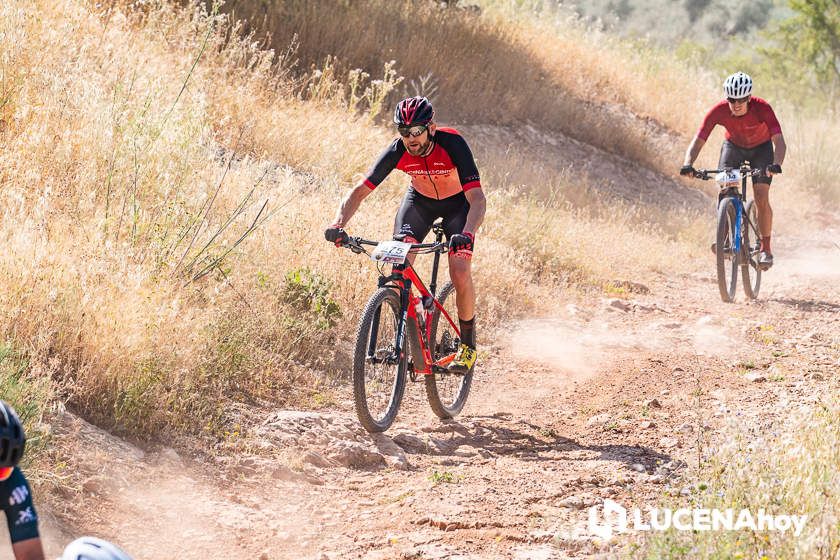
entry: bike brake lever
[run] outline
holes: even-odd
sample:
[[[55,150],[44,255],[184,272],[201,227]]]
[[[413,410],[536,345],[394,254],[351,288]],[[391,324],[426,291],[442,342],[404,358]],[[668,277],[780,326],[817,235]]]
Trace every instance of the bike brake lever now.
[[[359,242],[359,238],[354,238],[350,237],[347,242],[346,245],[350,250],[356,254],[361,254],[364,250]]]

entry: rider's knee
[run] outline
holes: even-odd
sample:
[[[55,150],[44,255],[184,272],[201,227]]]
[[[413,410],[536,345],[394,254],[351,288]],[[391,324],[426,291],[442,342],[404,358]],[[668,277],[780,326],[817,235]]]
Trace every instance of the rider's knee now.
[[[471,272],[469,266],[465,266],[460,264],[450,265],[450,277],[452,281],[456,286],[467,284],[471,281]]]

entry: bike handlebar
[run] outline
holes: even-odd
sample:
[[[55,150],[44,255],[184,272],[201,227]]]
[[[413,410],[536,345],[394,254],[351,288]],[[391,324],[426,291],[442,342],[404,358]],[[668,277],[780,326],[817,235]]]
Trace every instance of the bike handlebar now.
[[[715,174],[731,170],[725,168],[723,169],[698,169],[694,171],[693,176],[695,178],[703,180],[708,180],[713,179]],[[749,176],[756,176],[762,173],[760,169],[751,168],[747,174]]]
[[[448,250],[448,246],[445,242],[428,243],[411,244],[409,251],[416,254],[435,253],[433,252],[446,253]],[[347,241],[340,246],[346,247],[355,253],[366,252],[362,245],[376,246],[381,242],[364,239],[360,237],[349,237]]]

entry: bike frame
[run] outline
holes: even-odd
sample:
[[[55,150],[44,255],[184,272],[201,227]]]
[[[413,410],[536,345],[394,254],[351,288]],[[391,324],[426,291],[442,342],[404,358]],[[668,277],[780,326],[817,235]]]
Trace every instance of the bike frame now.
[[[757,173],[758,170],[753,169],[748,161],[741,164],[739,170],[741,177],[741,192],[735,191],[738,196],[731,196],[736,209],[735,238],[733,241],[733,255],[738,255],[741,249],[742,235],[742,229],[744,226],[744,219],[746,214],[744,204],[747,199],[747,178]],[[727,169],[719,169],[717,170],[704,170],[701,178],[708,178],[709,174],[727,171]]]
[[[437,277],[441,252],[435,251],[430,287],[427,288],[411,264],[407,262],[393,266],[391,275],[379,277],[378,287],[390,287],[399,291],[401,308],[400,316],[397,328],[397,342],[394,351],[394,357],[402,357],[405,344],[405,334],[410,322],[415,328],[416,340],[419,344],[419,352],[413,353],[414,360],[422,359],[423,364],[414,363],[413,374],[431,375],[446,370],[446,366],[454,359],[454,354],[448,355],[438,360],[433,360],[430,343],[433,313],[432,307],[437,307],[460,338],[460,330],[451,317],[435,296],[437,285]],[[371,346],[375,346],[378,337],[379,315],[374,316],[370,341]],[[433,246],[440,246],[443,236],[443,228],[435,225],[436,242]],[[368,356],[372,357],[375,351],[375,347],[368,347]],[[417,311],[418,304],[423,309],[422,316]],[[415,294],[414,287],[420,295]]]

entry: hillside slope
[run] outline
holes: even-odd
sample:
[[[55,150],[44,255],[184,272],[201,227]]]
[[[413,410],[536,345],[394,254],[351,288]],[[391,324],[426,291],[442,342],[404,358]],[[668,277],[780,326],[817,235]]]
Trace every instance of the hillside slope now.
[[[554,510],[521,516],[523,495],[536,489],[507,482],[541,478],[548,464],[567,482],[545,501],[576,496],[585,485],[581,469],[603,469],[611,492],[625,492],[615,466],[638,454],[647,472],[661,455],[684,461],[696,448],[672,449],[658,440],[682,412],[677,409],[647,436],[587,425],[596,408],[635,418],[618,394],[648,399],[664,384],[680,404],[709,369],[698,356],[693,332],[704,315],[757,356],[763,344],[741,331],[757,320],[797,334],[817,331],[823,380],[797,379],[803,399],[823,394],[835,371],[833,214],[816,216],[827,235],[814,258],[830,264],[822,277],[795,269],[808,243],[793,236],[797,214],[822,187],[800,180],[804,176],[831,177],[830,140],[792,164],[776,200],[790,204],[780,216],[779,271],[768,275],[764,303],[721,307],[708,282],[707,242],[713,197],[674,177],[670,171],[704,105],[716,94],[679,79],[675,104],[658,94],[655,79],[679,71],[663,53],[648,53],[559,21],[430,10],[422,15],[433,31],[453,62],[473,67],[471,83],[438,82],[441,121],[460,127],[477,154],[490,205],[474,262],[481,313],[482,368],[465,417],[444,426],[431,418],[416,389],[400,420],[405,438],[371,438],[359,430],[350,411],[348,375],[355,323],[378,278],[373,264],[323,242],[322,232],[340,198],[394,135],[379,123],[389,101],[421,73],[428,58],[399,44],[415,3],[366,2],[367,12],[343,1],[329,17],[316,9],[330,3],[287,2],[300,32],[297,51],[278,37],[277,52],[265,50],[242,22],[202,9],[203,3],[115,2],[105,6],[80,0],[27,0],[0,4],[1,99],[0,108],[0,236],[6,249],[0,261],[1,391],[21,412],[32,440],[25,465],[45,514],[50,550],[79,532],[97,532],[123,543],[141,558],[181,547],[185,530],[195,545],[179,557],[201,557],[220,545],[229,557],[300,557],[301,552],[342,557],[393,557],[394,545],[444,547],[420,554],[450,556],[467,529],[473,555],[512,555],[532,528],[549,531]],[[405,180],[394,175],[386,181],[352,221],[351,233],[388,239]],[[335,30],[362,26],[364,17],[374,18],[384,35],[349,45]],[[408,79],[401,83],[375,46],[391,40]],[[575,552],[543,532],[534,537],[550,556]],[[742,387],[723,357],[708,366],[732,387]],[[673,361],[691,374],[674,382],[659,364]],[[639,475],[640,494],[653,501],[657,482]],[[791,372],[809,367],[806,351],[790,360]],[[319,30],[339,16],[348,18],[326,38]],[[562,352],[546,361],[541,348],[555,345]],[[644,297],[623,287],[641,284],[652,292]],[[352,72],[364,62],[375,78]],[[491,111],[497,95],[504,96],[503,111]]]

